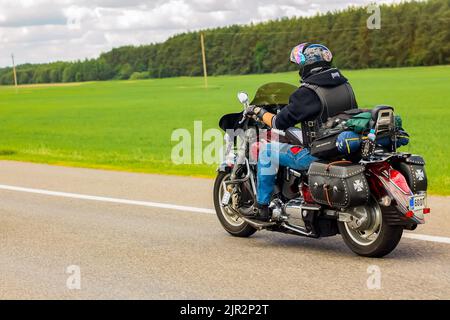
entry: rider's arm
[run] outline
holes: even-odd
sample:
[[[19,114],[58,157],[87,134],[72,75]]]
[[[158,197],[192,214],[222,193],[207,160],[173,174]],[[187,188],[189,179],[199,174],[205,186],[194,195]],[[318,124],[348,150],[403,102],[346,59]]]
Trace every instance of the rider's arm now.
[[[291,127],[293,127],[302,122],[314,119],[321,113],[321,102],[317,95],[312,91],[306,88],[302,87],[295,92],[290,98],[289,104],[285,107],[275,116],[271,118],[271,127],[281,130],[285,130]]]

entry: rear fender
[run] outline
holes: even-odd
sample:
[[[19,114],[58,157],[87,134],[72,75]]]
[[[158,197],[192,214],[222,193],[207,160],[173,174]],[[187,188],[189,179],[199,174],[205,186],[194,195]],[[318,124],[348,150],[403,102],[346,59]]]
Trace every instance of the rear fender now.
[[[396,170],[387,162],[382,162],[368,165],[368,178],[371,191],[379,200],[384,196],[389,196],[401,214],[403,221],[418,224],[424,224],[425,222],[423,213],[419,212],[415,212],[412,216],[409,206],[410,197],[414,195],[409,186],[405,177],[400,172]]]

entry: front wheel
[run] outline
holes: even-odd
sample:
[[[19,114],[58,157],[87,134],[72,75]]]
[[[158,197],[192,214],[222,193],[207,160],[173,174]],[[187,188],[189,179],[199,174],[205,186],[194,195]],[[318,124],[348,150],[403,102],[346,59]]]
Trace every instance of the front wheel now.
[[[360,219],[360,222],[353,218],[349,221],[343,222],[338,222],[338,227],[345,243],[352,251],[361,256],[369,257],[380,258],[392,252],[397,246],[403,234],[403,226],[389,225],[383,215],[383,210],[374,199],[365,206],[353,208],[352,216]]]
[[[221,203],[223,196],[225,192],[223,182],[230,179],[230,174],[225,172],[220,172],[217,177],[215,181],[213,196],[214,198],[214,204],[217,216],[221,224],[226,231],[232,235],[236,237],[249,237],[254,234],[257,230],[243,220],[228,207],[223,207]]]

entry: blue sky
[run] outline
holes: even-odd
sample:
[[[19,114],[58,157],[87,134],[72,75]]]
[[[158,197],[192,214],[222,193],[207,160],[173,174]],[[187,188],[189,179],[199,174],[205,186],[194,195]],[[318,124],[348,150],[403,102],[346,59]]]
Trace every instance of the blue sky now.
[[[135,0],[120,1],[116,0],[0,0],[0,67],[12,64],[10,54],[14,53],[18,64],[29,62],[35,63],[62,60],[72,60],[96,57],[101,53],[122,45],[137,45],[163,41],[170,36],[184,31],[235,24],[242,24],[283,17],[302,16],[310,16],[320,12],[345,8],[351,5],[364,5],[375,2],[370,0],[339,0],[329,1],[315,0],[311,1],[301,0],[247,0],[243,1],[205,0],[173,0],[165,1],[155,0],[151,1]],[[384,3],[399,2],[395,0],[384,0],[376,3]]]

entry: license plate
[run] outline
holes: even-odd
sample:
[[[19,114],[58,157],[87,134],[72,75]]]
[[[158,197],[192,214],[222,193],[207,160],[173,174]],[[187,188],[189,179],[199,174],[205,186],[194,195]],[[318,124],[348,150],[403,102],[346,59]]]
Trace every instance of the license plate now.
[[[410,197],[409,209],[413,211],[418,211],[423,210],[426,206],[426,196],[424,195],[418,195]]]
[[[223,206],[227,206],[230,202],[231,198],[231,193],[227,191],[223,194],[222,200],[222,204]]]

